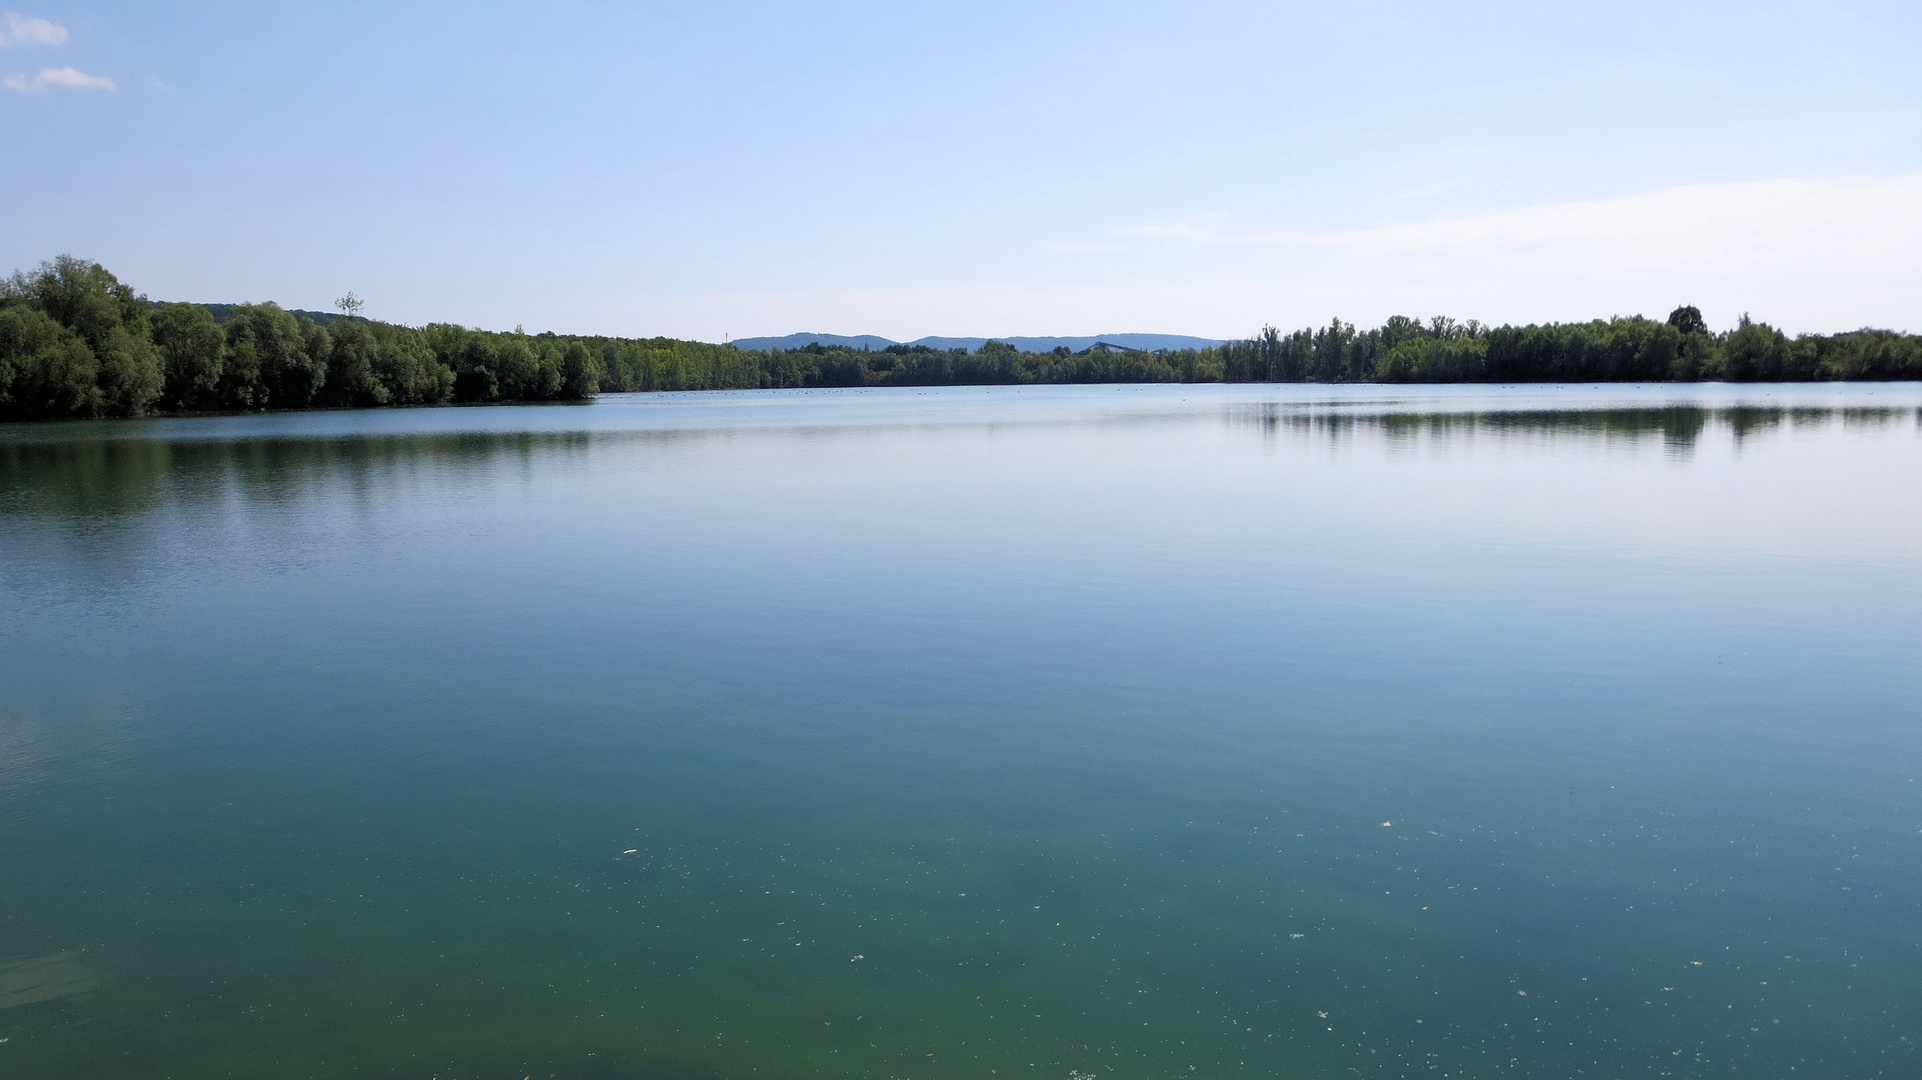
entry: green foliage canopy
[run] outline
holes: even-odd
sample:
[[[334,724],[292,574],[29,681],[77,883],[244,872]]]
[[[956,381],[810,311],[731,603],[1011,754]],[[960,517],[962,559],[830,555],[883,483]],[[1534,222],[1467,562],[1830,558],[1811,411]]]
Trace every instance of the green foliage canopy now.
[[[1695,306],[1677,307],[1663,322],[1635,316],[1585,322],[1498,326],[1397,316],[1366,330],[1341,320],[1285,333],[1273,327],[1216,348],[1144,352],[1111,348],[1031,354],[993,340],[974,351],[898,345],[879,351],[820,345],[764,352],[673,339],[489,332],[443,323],[411,328],[345,315],[287,311],[274,304],[151,304],[98,264],[64,256],[0,282],[0,419],[41,419],[183,412],[588,399],[601,392],[826,387],[1147,382],[1281,382],[1358,383],[1763,381],[1922,379],[1922,337],[1876,329],[1794,337],[1745,316],[1728,334],[1714,334]]]

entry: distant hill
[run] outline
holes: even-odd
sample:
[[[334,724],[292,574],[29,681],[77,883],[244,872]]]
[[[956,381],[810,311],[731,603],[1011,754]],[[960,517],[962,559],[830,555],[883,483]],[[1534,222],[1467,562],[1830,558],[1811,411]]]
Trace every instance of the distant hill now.
[[[369,322],[364,316],[349,316],[336,312],[324,312],[301,309],[288,309],[289,313],[299,318],[303,318],[322,326],[330,326],[349,318],[362,322]],[[226,323],[231,317],[235,308],[242,305],[231,303],[203,303],[198,305],[208,310],[218,323]],[[147,300],[150,306],[160,306],[161,301]]]
[[[896,343],[892,340],[872,335],[847,336],[830,334],[798,333],[779,337],[761,337],[737,339],[731,343],[741,349],[764,351],[775,349],[790,350],[802,348],[817,343],[827,346],[838,346],[856,349],[865,348],[878,351]]]
[[[737,339],[732,344],[746,350],[795,349],[816,343],[877,351],[896,344],[944,349],[963,348],[974,352],[989,340],[1004,342],[1023,352],[1042,353],[1064,346],[1074,352],[1080,352],[1099,342],[1148,351],[1167,349],[1203,348],[1222,344],[1224,340],[1178,335],[1133,333],[1064,337],[926,337],[903,343],[872,335],[849,336],[800,333],[779,337],[761,337]]]
[[[300,309],[288,309],[295,317],[305,318],[321,326],[329,326],[349,318],[364,322],[368,320],[361,316],[347,316],[337,312],[323,312]],[[224,324],[231,316],[234,308],[241,305],[226,303],[207,303],[199,305],[211,311],[217,321]]]

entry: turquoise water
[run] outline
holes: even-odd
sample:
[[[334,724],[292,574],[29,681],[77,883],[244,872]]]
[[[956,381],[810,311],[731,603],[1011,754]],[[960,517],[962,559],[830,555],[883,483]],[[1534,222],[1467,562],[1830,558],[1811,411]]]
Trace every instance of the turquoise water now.
[[[1922,1061],[1922,388],[1874,386],[1515,388],[1110,387],[615,395],[593,404],[0,426],[0,1076],[11,1078],[709,1078],[1917,1077]]]

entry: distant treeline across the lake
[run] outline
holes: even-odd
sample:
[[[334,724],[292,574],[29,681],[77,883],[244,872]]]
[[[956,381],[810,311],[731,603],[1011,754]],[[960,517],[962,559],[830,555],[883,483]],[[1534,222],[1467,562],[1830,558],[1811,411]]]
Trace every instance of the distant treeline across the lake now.
[[[1030,354],[993,340],[974,351],[896,345],[878,352],[820,345],[762,352],[690,341],[488,332],[444,323],[412,328],[358,318],[287,312],[274,304],[151,303],[98,264],[65,256],[0,282],[0,420],[419,404],[578,400],[603,392],[755,388],[1131,382],[1568,382],[1922,380],[1922,336],[1873,329],[1794,337],[1745,316],[1731,332],[1712,333],[1695,307],[1679,307],[1662,322],[1637,316],[1580,323],[1489,327],[1475,322],[1397,317],[1366,331],[1336,319],[1326,327],[1283,333],[1271,327],[1248,339],[1211,348],[1147,352],[1099,349]]]

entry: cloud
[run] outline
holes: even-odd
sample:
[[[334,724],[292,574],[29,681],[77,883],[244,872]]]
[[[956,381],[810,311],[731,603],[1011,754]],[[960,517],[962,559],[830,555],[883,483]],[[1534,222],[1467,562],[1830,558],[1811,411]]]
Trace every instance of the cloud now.
[[[1182,241],[1207,244],[1228,244],[1271,243],[1287,234],[1258,234],[1224,235],[1207,226],[1195,221],[1187,222],[1157,223],[1126,227],[1116,230],[1118,235]]]
[[[53,88],[113,90],[117,86],[111,79],[87,74],[70,67],[45,68],[33,75],[10,75],[0,80],[9,90],[32,93],[44,93]]]
[[[1922,234],[1922,173],[1880,177],[1798,178],[1680,187],[1613,199],[1542,205],[1498,214],[1384,227],[1315,237],[1311,242],[1366,253],[1417,252],[1459,248],[1559,250],[1622,268],[1723,270],[1811,264],[1914,264]]]
[[[1195,221],[1141,225],[1118,230],[1122,235],[1206,245],[1330,250],[1364,256],[1524,258],[1559,257],[1617,269],[1720,271],[1818,265],[1913,267],[1922,248],[1922,172],[1879,177],[1795,178],[1684,186],[1607,199],[1543,204],[1495,213],[1318,233],[1226,233]]]
[[[1301,326],[1336,312],[1363,323],[1393,314],[1444,312],[1491,322],[1584,318],[1638,312],[1659,315],[1679,303],[1697,303],[1718,326],[1747,311],[1793,330],[1835,331],[1870,324],[1922,331],[1922,301],[1913,284],[1922,278],[1922,172],[1890,175],[1779,179],[1681,186],[1603,199],[1538,204],[1492,213],[1396,222],[1358,229],[1316,232],[1238,231],[1220,219],[1206,217],[1147,224],[1117,231],[1183,277],[1216,281],[1220,298],[1269,296],[1245,315]],[[1227,311],[1228,304],[1205,298],[1200,303]]]
[[[0,46],[18,44],[59,45],[67,41],[70,34],[65,27],[41,18],[23,16],[16,13],[8,13],[5,17],[6,26],[4,31],[0,31]]]
[[[1042,248],[1047,251],[1080,254],[1088,254],[1101,253],[1115,250],[1114,245],[1099,245],[1049,240],[1042,242]]]

